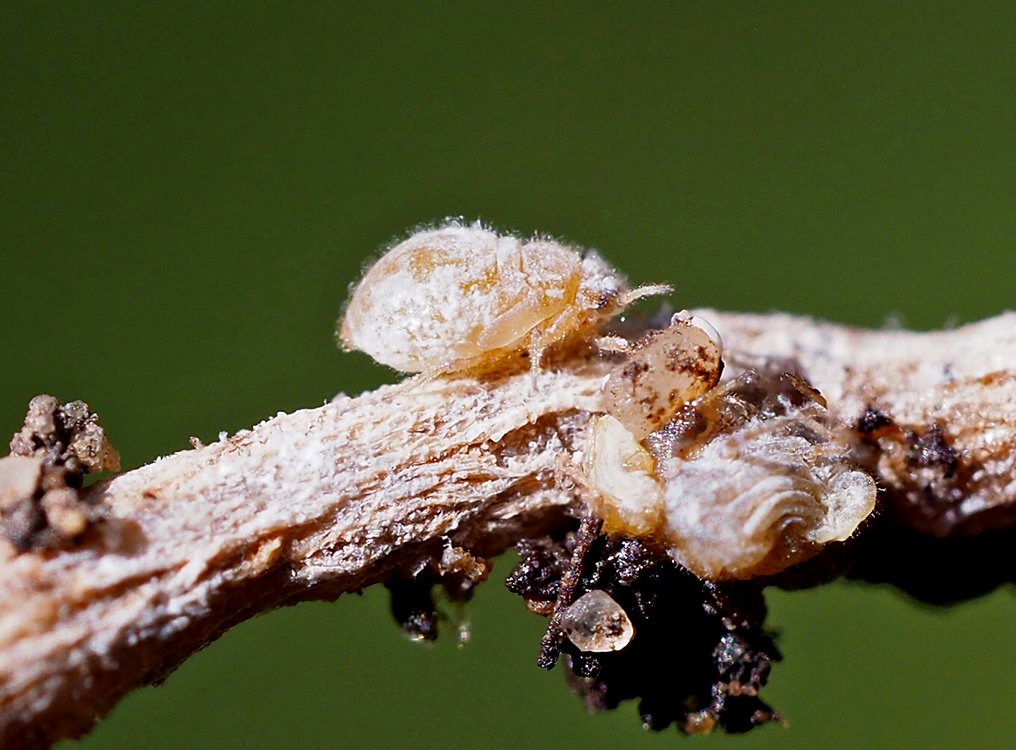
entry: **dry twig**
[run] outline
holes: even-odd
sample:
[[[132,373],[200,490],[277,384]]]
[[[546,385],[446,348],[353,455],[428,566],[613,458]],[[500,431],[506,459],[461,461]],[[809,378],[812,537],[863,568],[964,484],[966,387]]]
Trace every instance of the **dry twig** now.
[[[328,599],[427,565],[481,579],[483,559],[524,538],[554,529],[578,501],[562,467],[579,459],[590,415],[603,411],[602,383],[608,364],[594,357],[575,355],[547,366],[534,382],[528,371],[486,378],[417,378],[313,409],[281,415],[215,444],[172,455],[92,487],[84,497],[102,516],[71,548],[18,552],[8,544],[0,564],[0,744],[6,747],[45,747],[58,738],[80,735],[132,688],[156,680],[234,624],[273,607],[306,599]],[[804,374],[846,419],[857,419],[868,444],[863,458],[888,493],[891,512],[913,527],[939,535],[972,533],[1009,524],[1016,516],[1016,315],[1009,314],[953,331],[926,334],[863,331],[782,315],[759,316],[704,312],[721,332],[731,358],[776,363]]]

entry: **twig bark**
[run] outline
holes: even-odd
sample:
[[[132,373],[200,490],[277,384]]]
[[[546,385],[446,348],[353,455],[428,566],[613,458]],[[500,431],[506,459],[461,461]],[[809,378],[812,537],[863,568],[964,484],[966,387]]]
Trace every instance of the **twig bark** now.
[[[603,410],[602,382],[611,364],[600,358],[574,355],[533,377],[526,371],[485,379],[417,378],[313,409],[281,415],[217,443],[157,460],[87,490],[105,517],[73,549],[18,553],[9,548],[0,562],[0,746],[44,748],[59,738],[80,735],[131,689],[156,680],[234,624],[273,607],[306,599],[330,599],[425,565],[453,568],[476,556],[494,555],[519,539],[553,529],[579,501],[566,468],[580,460],[589,416]],[[721,333],[732,361],[776,363],[803,373],[850,422],[871,406],[890,419],[894,430],[874,435],[863,457],[903,510],[918,507],[916,526],[938,534],[969,533],[1010,523],[1016,516],[1016,315],[1009,314],[953,331],[926,334],[864,331],[782,315],[751,316],[704,311]],[[920,441],[931,427],[959,461],[950,475],[920,452]],[[925,501],[931,484],[945,499],[929,512]]]
[[[785,315],[745,315],[703,311],[723,333],[731,350],[771,361],[782,358],[797,364],[838,413],[853,423],[870,409],[891,421],[868,436],[871,448],[859,457],[873,473],[890,501],[889,510],[917,531],[937,536],[978,533],[1007,526],[1016,520],[1016,313],[1011,312],[971,325],[938,332],[870,331]]]

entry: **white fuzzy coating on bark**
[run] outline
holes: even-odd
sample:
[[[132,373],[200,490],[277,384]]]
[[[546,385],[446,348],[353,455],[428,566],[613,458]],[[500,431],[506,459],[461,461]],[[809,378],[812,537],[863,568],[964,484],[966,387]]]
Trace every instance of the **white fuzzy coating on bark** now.
[[[152,678],[242,618],[302,598],[328,598],[383,580],[395,570],[413,569],[451,545],[494,555],[575,502],[575,495],[557,483],[559,461],[581,440],[590,413],[602,411],[602,367],[594,361],[562,372],[524,373],[494,381],[416,379],[351,398],[343,396],[322,407],[283,414],[213,444],[167,456],[88,490],[105,517],[79,545],[54,553],[17,553],[0,542],[0,747],[26,736],[26,724],[38,727],[27,747],[46,747],[46,738],[73,735],[107,710],[123,692]]]
[[[940,427],[960,465],[955,475],[944,480],[908,461],[907,446],[882,440],[867,465],[894,501],[894,510],[920,531],[938,536],[969,534],[1016,523],[1016,313],[1011,312],[956,328],[941,331],[867,330],[786,314],[755,315],[698,310],[722,331],[729,350],[743,356],[794,362],[843,419],[853,423],[869,406],[887,414],[905,435],[934,426]],[[928,514],[928,490],[936,490],[936,512]]]

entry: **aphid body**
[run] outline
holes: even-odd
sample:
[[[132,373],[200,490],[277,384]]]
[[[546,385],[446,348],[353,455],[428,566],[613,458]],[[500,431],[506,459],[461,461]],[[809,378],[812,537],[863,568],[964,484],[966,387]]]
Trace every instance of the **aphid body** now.
[[[629,354],[625,363],[611,374],[606,384],[607,412],[622,422],[639,441],[668,424],[682,406],[705,394],[717,384],[723,371],[722,346],[718,335],[708,323],[682,312],[674,316],[668,328],[648,333]]]
[[[665,286],[628,291],[623,278],[594,252],[584,254],[547,238],[527,240],[497,233],[480,225],[450,224],[418,232],[389,250],[367,272],[354,291],[338,330],[344,348],[364,351],[383,364],[405,372],[456,371],[483,367],[509,354],[528,349],[535,370],[545,347],[611,316],[638,297],[667,290]]]

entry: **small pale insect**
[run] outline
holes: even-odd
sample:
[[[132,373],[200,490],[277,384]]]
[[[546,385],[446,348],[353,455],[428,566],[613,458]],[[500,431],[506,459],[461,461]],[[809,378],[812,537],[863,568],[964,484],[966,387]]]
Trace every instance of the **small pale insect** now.
[[[368,271],[356,287],[338,329],[344,348],[362,350],[383,364],[405,372],[448,372],[482,368],[508,355],[527,350],[535,371],[546,347],[615,315],[638,297],[668,292],[669,287],[657,286],[629,290],[622,276],[593,252],[584,253],[543,237],[530,240],[499,234],[480,225],[450,224],[418,232],[389,250]]]
[[[650,333],[630,352],[626,363],[609,376],[605,390],[608,401],[607,411],[621,422],[639,440],[664,427],[683,405],[703,395],[717,384],[723,371],[722,346],[719,336],[707,322],[684,312],[674,316],[668,328]]]

